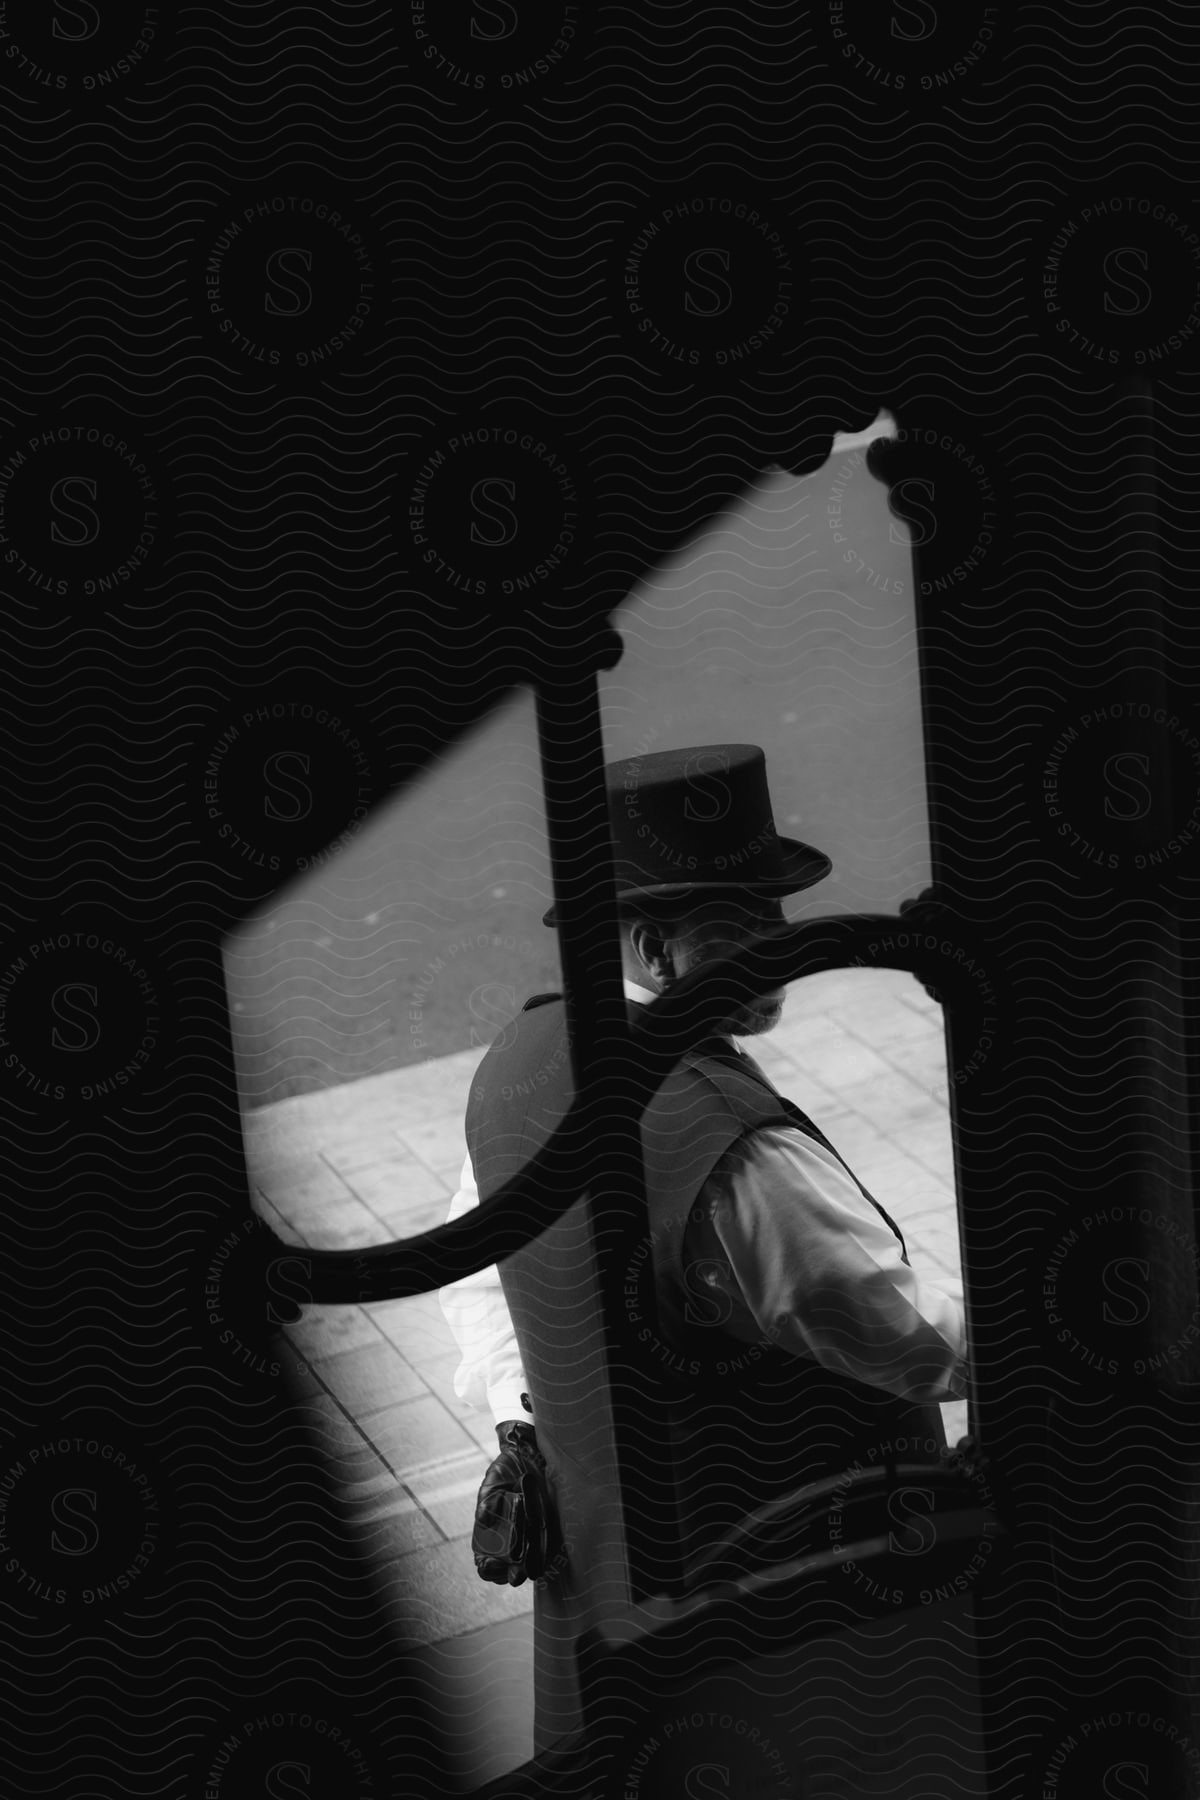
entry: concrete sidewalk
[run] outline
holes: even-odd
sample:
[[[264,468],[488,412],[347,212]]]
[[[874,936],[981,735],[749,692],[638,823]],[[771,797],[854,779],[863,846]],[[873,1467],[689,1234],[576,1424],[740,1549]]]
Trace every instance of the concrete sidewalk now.
[[[366,1543],[379,1564],[404,1640],[423,1646],[431,1700],[460,1751],[454,1791],[465,1793],[532,1756],[532,1588],[506,1589],[478,1580],[468,1544],[476,1490],[497,1445],[491,1419],[460,1404],[452,1388],[458,1354],[434,1293],[365,1307],[311,1307],[287,1336],[311,1367],[301,1402],[317,1425]],[[776,1086],[809,1114],[902,1227],[914,1268],[962,1297],[941,1009],[902,971],[835,971],[807,979],[792,991],[778,1029],[745,1045]],[[246,1116],[246,1138],[256,1204],[287,1242],[330,1248],[354,1247],[412,1235],[444,1221],[466,1153],[463,1122],[470,1081],[485,1050],[475,1049],[266,1106]],[[950,1443],[966,1431],[966,1402],[942,1408]]]

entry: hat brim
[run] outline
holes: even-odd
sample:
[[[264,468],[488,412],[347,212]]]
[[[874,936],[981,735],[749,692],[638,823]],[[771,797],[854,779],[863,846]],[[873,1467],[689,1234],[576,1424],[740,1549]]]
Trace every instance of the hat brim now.
[[[762,895],[782,896],[808,888],[827,878],[832,871],[832,863],[829,857],[814,847],[801,841],[780,836],[778,840],[780,859],[784,872],[778,877],[741,882],[735,878],[711,881],[694,881],[666,883],[622,889],[618,898],[625,899],[637,897],[666,898],[676,895],[751,892]],[[550,928],[558,924],[553,904],[543,915],[542,923]]]

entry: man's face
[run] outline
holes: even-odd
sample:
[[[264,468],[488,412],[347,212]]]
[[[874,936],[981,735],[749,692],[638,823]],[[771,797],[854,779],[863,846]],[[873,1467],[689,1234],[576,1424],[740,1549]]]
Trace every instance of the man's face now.
[[[672,968],[666,968],[661,959],[653,959],[650,971],[660,992],[672,972],[676,980],[698,966],[725,959],[769,925],[785,922],[781,900],[740,893],[703,902],[680,921],[683,936],[667,938],[666,948]],[[781,987],[739,1005],[726,1021],[725,1030],[735,1037],[757,1036],[773,1029],[780,1021],[787,989]]]

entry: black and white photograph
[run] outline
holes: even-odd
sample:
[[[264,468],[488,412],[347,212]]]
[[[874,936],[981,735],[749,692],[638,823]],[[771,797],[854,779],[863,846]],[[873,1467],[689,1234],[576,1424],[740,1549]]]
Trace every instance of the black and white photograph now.
[[[179,7],[0,3],[6,157],[0,491],[7,870],[0,916],[0,1087],[9,1175],[0,1452],[0,1598],[11,1791],[142,1800],[1096,1800],[1200,1800],[1200,637],[1194,497],[1200,472],[1200,203],[1187,115],[1200,44],[1189,9],[844,0],[699,8],[489,0]]]

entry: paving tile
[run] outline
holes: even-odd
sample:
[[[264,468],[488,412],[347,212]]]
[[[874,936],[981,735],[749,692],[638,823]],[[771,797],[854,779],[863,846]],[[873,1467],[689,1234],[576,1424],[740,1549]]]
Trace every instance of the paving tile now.
[[[910,1126],[923,1123],[938,1116],[938,1105],[920,1083],[888,1066],[883,1073],[868,1080],[843,1085],[838,1092],[842,1103],[869,1120],[876,1129],[884,1134],[895,1132],[899,1141],[903,1142],[904,1133]]]
[[[447,1192],[453,1196],[458,1190],[466,1153],[464,1149],[463,1154],[450,1163],[441,1164],[435,1167],[434,1171],[445,1185]]]
[[[462,1111],[443,1112],[438,1116],[397,1127],[397,1134],[403,1143],[430,1168],[452,1164],[457,1159],[460,1170],[468,1149],[464,1133],[465,1104]]]
[[[458,1397],[454,1390],[454,1377],[461,1359],[457,1349],[451,1353],[424,1361],[420,1366],[421,1377],[454,1415],[464,1422],[473,1415],[483,1418],[490,1428],[490,1414],[485,1414]]]
[[[915,1126],[905,1133],[905,1147],[907,1152],[925,1164],[942,1183],[954,1188],[954,1168],[951,1132],[948,1118],[936,1118]]]
[[[296,1350],[311,1362],[321,1355],[332,1354],[378,1341],[380,1334],[366,1311],[362,1307],[339,1305],[324,1306],[314,1305],[305,1308],[301,1320],[285,1329],[286,1336]]]
[[[951,1211],[930,1217],[927,1211],[907,1206],[905,1210],[905,1235],[928,1247],[928,1253],[956,1270],[959,1265],[959,1223]]]
[[[778,1041],[778,1031],[762,1036],[736,1040],[737,1047],[758,1064],[771,1081],[782,1089],[786,1081],[798,1079],[799,1072],[797,1066]]]
[[[911,1262],[918,1275],[961,1302],[962,1294],[961,1264],[956,1245],[950,1235],[941,1236],[931,1232],[928,1228],[914,1227],[907,1219],[902,1223]]]
[[[934,1088],[945,1094],[947,1073],[944,1040],[939,1032],[907,1041],[899,1051],[895,1045],[882,1047],[881,1054],[894,1066],[898,1066],[907,1078],[919,1086],[927,1093]]]
[[[456,1350],[452,1355],[430,1360],[420,1365],[420,1375],[435,1395],[482,1449],[488,1451],[488,1461],[496,1454],[498,1448],[495,1424],[490,1414],[460,1400],[454,1390],[454,1376],[461,1359]]]
[[[836,1092],[844,1086],[880,1077],[890,1071],[890,1065],[864,1042],[833,1022],[823,1020],[817,1029],[815,1021],[806,1021],[805,1030],[785,1036],[781,1027],[779,1047],[804,1075],[813,1077],[826,1088]]]
[[[401,1142],[389,1123],[347,1133],[343,1128],[332,1130],[321,1140],[320,1149],[323,1157],[339,1174],[348,1175],[376,1163],[410,1163],[415,1159]]]
[[[388,1473],[387,1466],[374,1447],[345,1415],[329,1395],[322,1394],[301,1402],[295,1409],[310,1431],[329,1469],[337,1481],[344,1485],[372,1484]]]
[[[433,1171],[411,1156],[400,1159],[375,1162],[347,1174],[345,1180],[355,1196],[379,1217],[400,1217],[438,1202],[442,1202],[444,1219],[454,1189],[446,1186]]]
[[[402,1556],[416,1550],[446,1541],[446,1535],[401,1482],[389,1478],[389,1487],[351,1507],[351,1523],[368,1553],[383,1558]]]
[[[874,1178],[874,1172],[889,1154],[891,1146],[869,1122],[853,1114],[827,1116],[815,1121],[839,1154],[862,1181],[870,1187]]]
[[[904,1209],[906,1220],[915,1213],[922,1214],[929,1210],[932,1193],[941,1191],[924,1165],[906,1154],[889,1134],[883,1133],[881,1147],[873,1156],[872,1174],[879,1187],[872,1190],[891,1211],[893,1199],[898,1209]]]
[[[943,1042],[942,1009],[929,1001],[927,1010],[919,1008],[905,998],[898,997],[876,1023],[873,1044],[883,1054],[894,1047],[931,1041]]]
[[[836,1035],[822,1045],[813,1070],[827,1088],[839,1093],[857,1084],[886,1078],[892,1074],[891,1066],[868,1044],[848,1033]]]
[[[957,1204],[953,1192],[929,1175],[915,1192],[911,1205],[911,1213],[916,1227],[957,1232]]]
[[[418,1206],[392,1210],[379,1207],[373,1209],[382,1229],[390,1239],[402,1239],[420,1235],[445,1223],[449,1212],[450,1198],[449,1193],[443,1193],[438,1197]]]
[[[910,1225],[906,1222],[903,1227],[915,1265],[918,1249],[924,1267],[936,1262],[953,1280],[939,1283],[961,1296],[961,1278],[962,1266],[956,1221],[949,1219]]]
[[[284,1163],[268,1159],[254,1168],[254,1183],[278,1208],[285,1218],[295,1219],[298,1213],[352,1197],[350,1188],[337,1173],[315,1153],[301,1162],[294,1160]]]
[[[254,1212],[265,1219],[276,1230],[280,1229],[280,1221],[285,1220],[285,1216],[280,1210],[278,1200],[267,1192],[260,1179],[262,1164],[257,1172],[252,1171],[250,1180],[251,1204]],[[276,1194],[286,1191],[286,1187],[280,1181],[273,1184]]]
[[[809,1073],[796,1067],[789,1071],[782,1070],[769,1077],[779,1092],[794,1103],[816,1123],[823,1127],[823,1119],[833,1111],[846,1110],[840,1108],[835,1097]]]
[[[810,1008],[796,1008],[794,1015],[789,1009],[785,1009],[781,1022],[769,1036],[773,1045],[798,1065],[807,1068],[811,1052],[832,1034],[844,1032],[844,1028],[831,1014],[814,1006]],[[748,1040],[748,1047],[753,1056],[753,1040]]]
[[[313,1093],[287,1098],[255,1111],[255,1119],[269,1113],[261,1128],[278,1138],[308,1142],[344,1137],[350,1129],[392,1129],[403,1119],[422,1117],[457,1103],[460,1089],[464,1105],[474,1066],[483,1052],[467,1052],[362,1078]]]
[[[396,1475],[404,1480],[406,1473],[472,1451],[473,1441],[438,1399],[428,1396],[398,1403],[358,1417],[358,1426]]]
[[[826,1011],[843,1008],[860,1010],[870,1005],[876,996],[889,996],[903,991],[906,982],[912,980],[907,971],[884,968],[872,969],[843,968],[825,971],[805,978],[792,989],[798,995],[811,996],[814,1004]]]
[[[412,1297],[377,1303],[370,1308],[375,1323],[380,1331],[418,1368],[424,1364],[457,1352],[457,1344],[440,1308],[435,1292]]]
[[[356,1419],[400,1401],[427,1396],[430,1390],[392,1342],[378,1336],[372,1343],[315,1359],[313,1364],[316,1375]]]
[[[457,1115],[461,1126],[474,1073],[487,1049],[483,1047],[471,1052],[434,1060],[424,1065],[410,1065],[398,1073],[404,1077],[389,1097],[386,1117],[390,1128],[404,1133],[409,1126],[420,1126],[432,1117]]]
[[[381,1461],[373,1451],[370,1466],[364,1466],[356,1478],[342,1481],[339,1488],[341,1501],[351,1519],[368,1516],[372,1508],[387,1504],[389,1497],[403,1491],[398,1479]],[[434,1532],[435,1539],[440,1535]]]
[[[284,1117],[279,1103],[273,1103],[254,1111],[243,1113],[242,1128],[248,1163],[256,1166],[264,1162],[274,1162],[282,1167],[290,1162],[302,1163],[305,1158],[318,1153],[322,1134],[311,1112],[307,1111]]]
[[[338,1249],[366,1246],[385,1242],[387,1234],[379,1219],[358,1199],[348,1193],[344,1197],[334,1200],[308,1201],[300,1204],[284,1201],[290,1221],[313,1248]]]
[[[424,1509],[430,1514],[447,1538],[455,1539],[470,1535],[473,1528],[476,1502],[481,1481],[493,1457],[483,1447],[477,1447],[473,1454],[461,1456],[426,1470],[409,1474],[405,1479],[405,1485]],[[493,1432],[492,1451],[498,1449]]]
[[[480,1628],[532,1612],[534,1588],[529,1581],[516,1588],[481,1580],[475,1568],[468,1543],[461,1539],[401,1556],[382,1559],[377,1566],[386,1585],[390,1607],[406,1642],[413,1645],[435,1644]]]
[[[308,1242],[307,1237],[292,1224],[262,1190],[255,1186],[253,1190],[253,1211],[266,1222],[286,1244],[302,1247]]]

